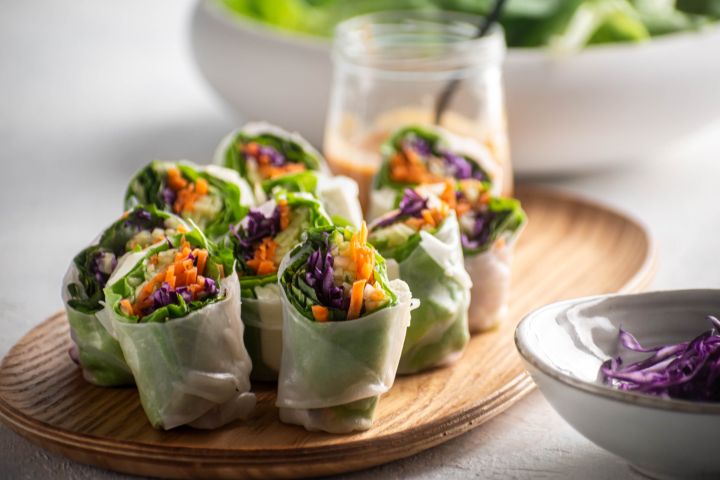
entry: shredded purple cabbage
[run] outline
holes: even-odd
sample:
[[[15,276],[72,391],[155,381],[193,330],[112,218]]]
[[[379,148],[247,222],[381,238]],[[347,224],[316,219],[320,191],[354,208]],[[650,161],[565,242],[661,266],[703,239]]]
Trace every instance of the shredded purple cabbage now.
[[[432,155],[432,150],[430,144],[424,139],[414,134],[407,137],[403,140],[403,147],[414,151],[422,157],[428,157]]]
[[[403,197],[400,202],[398,210],[396,210],[394,214],[386,216],[386,217],[378,221],[372,226],[372,230],[394,224],[399,220],[411,217],[422,218],[422,211],[427,208],[427,199],[423,197],[414,190],[409,188],[405,189]]]
[[[107,251],[98,251],[95,255],[90,266],[91,273],[93,273],[95,279],[102,289],[105,287],[110,276],[116,267],[117,265],[117,258],[114,253]],[[105,259],[110,256],[110,269],[108,270],[105,266]]]
[[[161,194],[161,198],[165,205],[173,206],[177,198],[177,194],[174,190],[167,186],[162,189]]]
[[[463,156],[448,150],[440,150],[439,157],[444,163],[447,176],[460,180],[473,178],[482,181],[487,180],[486,175],[479,169],[473,172],[472,164]],[[403,142],[403,147],[414,151],[424,158],[430,157],[434,155],[431,145],[424,139],[416,135],[412,135],[405,138]]]
[[[449,174],[456,179],[467,179],[472,177],[472,167],[469,161],[462,156],[449,151],[443,151],[442,155]]]
[[[132,228],[138,231],[145,230],[151,230],[157,226],[153,219],[152,215],[146,210],[142,208],[136,208],[130,212],[124,222],[124,226],[127,227]]]
[[[488,241],[492,232],[491,227],[492,221],[494,217],[494,213],[488,210],[484,212],[475,212],[470,215],[474,215],[474,221],[472,231],[468,232],[462,232],[461,237],[461,242],[464,249],[474,249],[479,248],[486,244]]]
[[[149,308],[143,311],[143,315],[149,315],[158,309],[173,304],[180,304],[179,297],[182,297],[185,303],[189,303],[193,301],[192,291],[186,286],[181,286],[174,289],[166,282],[162,282],[164,283],[149,296],[153,303]],[[218,293],[217,283],[212,278],[205,278],[203,297],[212,296]]]
[[[276,206],[270,216],[266,216],[260,211],[256,209],[251,209],[246,218],[241,223],[236,226],[230,225],[229,229],[238,241],[239,246],[245,259],[248,260],[254,256],[254,252],[258,244],[266,237],[273,237],[281,231],[280,224],[280,208]]]
[[[601,367],[601,377],[604,382],[620,390],[636,392],[670,398],[699,401],[720,401],[720,320],[708,314],[707,319],[713,325],[711,329],[701,334],[691,341],[649,348],[643,347],[632,334],[620,329],[618,340],[621,345],[630,351],[653,354],[647,358],[624,367],[621,357],[606,360]]]
[[[204,285],[205,293],[210,296],[214,295],[218,293],[218,287],[216,281],[211,278],[207,277],[206,276]]]
[[[278,167],[284,166],[288,163],[286,157],[280,152],[271,146],[258,144],[258,152],[256,156],[245,153],[246,159],[248,156],[253,157],[267,156],[270,160],[271,165]]]
[[[322,305],[338,309],[346,308],[344,298],[344,288],[334,284],[334,259],[330,251],[327,232],[325,235],[325,245],[319,250],[314,251],[309,257],[307,263],[307,271],[305,274],[305,281],[315,292],[318,299]]]

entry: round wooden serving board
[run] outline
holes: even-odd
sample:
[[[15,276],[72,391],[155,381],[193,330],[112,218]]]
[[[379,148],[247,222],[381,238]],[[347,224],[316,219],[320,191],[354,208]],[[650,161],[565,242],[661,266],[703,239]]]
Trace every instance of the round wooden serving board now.
[[[506,323],[494,331],[473,337],[463,358],[452,366],[413,376],[398,378],[392,390],[381,398],[373,428],[365,433],[342,436],[307,432],[299,427],[280,424],[274,404],[275,392],[270,385],[254,385],[259,404],[251,420],[234,423],[212,432],[181,428],[166,432],[154,430],[144,416],[135,390],[99,388],[87,384],[67,354],[71,342],[64,313],[58,313],[32,330],[9,351],[0,368],[0,418],[11,428],[42,447],[83,463],[133,474],[177,478],[219,478],[316,476],[357,470],[403,458],[439,444],[473,428],[502,412],[534,387],[522,365],[513,345],[513,331],[520,318],[532,309],[552,301],[583,295],[640,290],[650,281],[653,271],[653,250],[649,236],[642,226],[613,210],[564,194],[522,187],[517,191],[531,220],[518,245],[513,270],[512,310]]]

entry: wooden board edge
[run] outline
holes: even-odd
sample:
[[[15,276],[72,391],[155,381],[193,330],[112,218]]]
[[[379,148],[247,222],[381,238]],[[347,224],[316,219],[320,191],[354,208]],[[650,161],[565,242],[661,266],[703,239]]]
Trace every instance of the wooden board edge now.
[[[294,456],[288,456],[286,451],[272,453],[250,452],[240,455],[233,451],[208,450],[191,448],[158,449],[124,441],[120,449],[117,441],[110,441],[45,427],[42,423],[18,413],[0,397],[0,420],[13,431],[39,446],[77,462],[93,466],[100,466],[124,473],[167,478],[258,478],[270,476],[280,478],[293,478],[308,476],[320,476],[351,472],[380,465],[411,456],[450,440],[483,424],[509,408],[533,390],[535,386],[528,374],[524,371],[488,402],[445,419],[425,425],[412,433],[422,441],[408,442],[406,434],[398,434],[371,439],[334,449],[323,447],[299,449]],[[348,457],[347,449],[360,454]],[[105,461],[98,462],[98,455]],[[277,464],[280,456],[283,464]]]

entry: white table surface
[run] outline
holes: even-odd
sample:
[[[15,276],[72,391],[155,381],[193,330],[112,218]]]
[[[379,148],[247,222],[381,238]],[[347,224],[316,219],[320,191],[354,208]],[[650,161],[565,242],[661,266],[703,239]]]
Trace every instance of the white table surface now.
[[[212,94],[195,71],[186,39],[191,0],[100,2],[96,0],[27,0],[0,3],[0,251],[6,268],[0,284],[0,356],[4,354],[31,327],[61,308],[59,285],[70,258],[119,213],[126,180],[140,166],[152,158],[207,160],[219,138],[238,123]],[[656,239],[659,261],[654,288],[720,287],[720,124],[699,135],[682,150],[642,162],[638,160],[624,170],[543,182],[580,193],[625,209],[648,224]],[[472,432],[408,459],[354,474],[348,477],[491,478],[615,479],[635,476],[622,461],[590,443],[569,427],[552,409],[536,391],[508,411]],[[41,478],[126,478],[117,474],[78,464],[41,450],[0,425],[0,477],[10,479]]]

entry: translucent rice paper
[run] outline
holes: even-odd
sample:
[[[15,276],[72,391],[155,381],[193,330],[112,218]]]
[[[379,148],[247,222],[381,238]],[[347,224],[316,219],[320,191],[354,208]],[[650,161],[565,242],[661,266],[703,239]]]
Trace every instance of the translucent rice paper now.
[[[465,256],[465,267],[473,282],[469,314],[469,326],[471,334],[486,331],[495,327],[507,316],[510,289],[511,271],[511,264],[515,241],[511,240],[499,248],[495,245],[485,252],[472,256]]]
[[[207,429],[216,428],[234,420],[247,417],[255,406],[255,395],[249,392],[251,363],[243,342],[243,326],[240,316],[240,293],[238,277],[234,274],[220,282],[226,297],[222,300],[190,313],[182,318],[170,319],[162,323],[129,323],[112,310],[113,325],[127,362],[134,374],[143,407],[148,418],[154,427],[167,430],[182,425]]]
[[[359,228],[363,220],[362,210],[359,201],[359,188],[357,182],[349,177],[341,176],[331,176],[320,174],[318,177],[317,194],[319,199],[328,213],[332,217],[339,216],[347,220],[354,228]]]
[[[241,177],[237,171],[218,165],[204,165],[206,166],[197,167],[199,171],[201,171],[220,179],[226,182],[234,184],[240,189],[240,202],[242,205],[250,207],[255,206],[256,200],[251,187],[247,180]]]
[[[399,263],[399,275],[402,280],[406,281],[414,297],[420,299],[420,306],[412,312],[410,325],[407,331],[398,372],[402,374],[408,374],[451,363],[461,356],[469,340],[468,321],[468,312],[472,282],[464,267],[458,224],[455,216],[453,212],[445,220],[434,236],[425,231],[420,231],[421,241],[409,256]]]
[[[277,283],[254,288],[257,298],[242,298],[242,320],[245,326],[244,338],[246,347],[251,358],[253,366],[251,376],[252,380],[269,381],[276,381],[280,370],[282,351],[282,331],[283,321],[282,306],[279,290]]]
[[[266,122],[251,122],[227,134],[218,145],[214,153],[213,162],[218,165],[223,165],[228,148],[231,148],[238,134],[242,132],[249,136],[256,136],[268,134],[287,139],[298,144],[307,152],[318,159],[320,163],[320,167],[319,171],[329,175],[330,170],[323,156],[306,140],[300,134],[293,132],[289,132]]]
[[[132,385],[134,381],[131,371],[125,361],[119,344],[106,329],[99,318],[100,311],[92,314],[79,311],[67,304],[70,299],[68,287],[71,283],[79,284],[79,273],[73,261],[64,276],[62,287],[62,296],[70,328],[71,338],[77,347],[80,364],[84,378],[90,383],[100,386],[115,386]]]
[[[276,405],[280,408],[280,418],[283,422],[303,425],[308,431],[320,430],[332,433],[347,433],[357,430],[365,430],[371,427],[377,397],[392,387],[399,362],[406,331],[410,322],[411,294],[407,284],[401,280],[393,280],[389,285],[398,297],[396,304],[355,320],[321,323],[306,319],[289,301],[282,287],[281,292],[283,307],[283,350]],[[289,255],[282,264],[288,264]]]
[[[456,135],[440,127],[430,127],[424,126],[423,128],[436,132],[445,140],[447,148],[452,152],[472,159],[487,173],[491,180],[491,184],[489,193],[493,196],[501,196],[504,183],[503,177],[504,173],[502,167],[493,157],[487,147],[475,139]],[[397,208],[399,200],[398,192],[402,192],[406,188],[410,188],[415,185],[408,185],[398,188],[384,185],[379,188],[375,188],[371,191],[369,212],[368,219],[372,221],[385,214]],[[441,188],[437,194],[443,192]],[[387,158],[382,161],[387,162]]]
[[[371,222],[388,213],[396,208],[396,200],[398,197],[398,190],[385,186],[371,191],[370,198],[369,213],[368,218]]]

